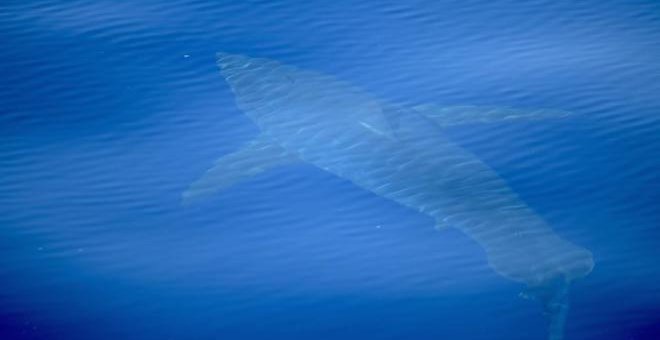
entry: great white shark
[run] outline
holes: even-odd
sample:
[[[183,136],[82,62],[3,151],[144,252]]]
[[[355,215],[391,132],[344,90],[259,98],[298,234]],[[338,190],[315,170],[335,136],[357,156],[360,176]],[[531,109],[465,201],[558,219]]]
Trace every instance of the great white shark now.
[[[548,340],[562,340],[568,307],[568,293],[571,282],[590,274],[594,265],[591,252],[562,238],[513,191],[497,173],[471,153],[443,136],[443,128],[464,124],[493,122],[505,120],[553,118],[567,115],[565,111],[466,106],[441,107],[433,104],[408,107],[374,97],[365,91],[332,76],[283,64],[273,60],[226,53],[217,53],[217,64],[235,96],[238,107],[259,127],[261,134],[235,152],[223,156],[182,194],[185,203],[207,195],[274,167],[300,162],[308,163],[350,181],[359,187],[432,217],[438,228],[455,228],[476,242],[485,250],[490,267],[501,276],[528,286],[528,295],[542,301],[548,322]]]

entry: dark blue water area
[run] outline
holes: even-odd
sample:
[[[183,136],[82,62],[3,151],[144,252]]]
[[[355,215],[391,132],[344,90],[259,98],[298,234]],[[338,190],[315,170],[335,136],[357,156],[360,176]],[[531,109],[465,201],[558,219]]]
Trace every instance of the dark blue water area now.
[[[470,105],[562,109],[575,114],[563,119],[463,125],[449,128],[443,133],[491,167],[561,237],[594,253],[594,272],[572,284],[565,339],[660,339],[660,5],[653,1],[297,1],[3,1],[0,5],[0,72],[3,81],[0,87],[0,339],[546,339],[546,327],[541,305],[519,296],[524,286],[498,275],[489,266],[483,249],[456,229],[437,231],[431,219],[305,163],[274,169],[239,183],[197,204],[181,206],[181,193],[219,158],[252,139],[260,131],[236,106],[233,95],[215,66],[215,52],[222,51],[272,59],[341,78],[384,100],[405,104]]]

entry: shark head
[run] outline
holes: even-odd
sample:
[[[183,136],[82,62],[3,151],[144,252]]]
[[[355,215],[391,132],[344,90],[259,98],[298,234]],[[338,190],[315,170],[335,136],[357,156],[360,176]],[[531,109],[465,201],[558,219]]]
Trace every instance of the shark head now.
[[[218,66],[222,74],[234,93],[239,107],[250,118],[257,123],[268,112],[267,108],[272,107],[289,93],[294,80],[287,76],[286,66],[272,60],[248,57],[243,55],[220,52],[216,54]]]
[[[242,55],[221,52],[216,54],[217,62],[222,74],[234,93],[239,108],[262,129],[267,130],[269,124],[286,122],[295,125],[305,119],[305,126],[315,125],[328,131],[347,129],[386,138],[393,139],[391,120],[383,111],[381,103],[369,95],[347,83],[330,76],[302,69],[265,58],[254,58]]]

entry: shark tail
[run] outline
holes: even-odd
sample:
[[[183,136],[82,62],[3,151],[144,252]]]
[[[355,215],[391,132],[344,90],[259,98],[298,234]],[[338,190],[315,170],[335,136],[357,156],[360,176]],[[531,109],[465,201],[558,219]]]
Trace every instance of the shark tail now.
[[[565,283],[559,290],[555,291],[552,297],[548,300],[543,302],[544,304],[545,313],[548,324],[548,340],[563,340],[565,325],[569,308],[568,287],[569,283]]]
[[[544,313],[546,318],[548,334],[547,340],[563,340],[565,325],[569,308],[569,292],[570,282],[561,277],[551,282],[547,282],[540,286],[529,287],[527,294],[543,303]]]

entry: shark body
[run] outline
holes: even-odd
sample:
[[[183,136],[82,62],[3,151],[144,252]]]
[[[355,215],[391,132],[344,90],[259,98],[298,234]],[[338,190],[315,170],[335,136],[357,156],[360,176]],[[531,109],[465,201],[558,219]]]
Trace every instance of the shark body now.
[[[547,223],[522,201],[503,179],[474,155],[443,136],[441,128],[468,123],[497,121],[508,119],[535,119],[566,116],[566,112],[547,110],[520,110],[504,108],[419,106],[410,108],[378,99],[362,90],[331,76],[282,64],[276,61],[223,53],[218,53],[218,62],[221,72],[233,91],[238,105],[260,128],[261,134],[241,149],[219,159],[213,167],[183,194],[185,201],[211,194],[238,181],[273,167],[302,161],[349,180],[357,186],[434,218],[438,228],[456,228],[478,243],[486,251],[490,267],[503,277],[526,284],[532,294],[543,302],[549,325],[548,339],[562,339],[568,304],[568,287],[573,280],[586,276],[592,270],[594,263],[590,252],[558,236]]]

